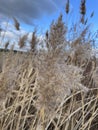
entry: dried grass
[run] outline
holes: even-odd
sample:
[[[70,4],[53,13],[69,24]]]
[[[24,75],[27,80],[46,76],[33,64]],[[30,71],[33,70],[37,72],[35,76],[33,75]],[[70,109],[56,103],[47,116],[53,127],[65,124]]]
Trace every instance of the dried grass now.
[[[19,32],[20,28],[20,24],[16,18],[13,18],[14,21],[14,25],[17,31],[18,30]]]
[[[66,53],[56,52],[51,51],[47,53],[42,52],[36,55],[27,54],[25,53],[21,54],[21,53],[14,54],[13,52],[9,53],[9,52],[5,54],[3,58],[4,60],[2,70],[0,74],[0,78],[3,85],[0,84],[0,90],[2,87],[2,91],[0,91],[1,98],[0,115],[0,126],[2,130],[30,130],[44,130],[42,129],[49,130],[65,130],[63,129],[69,130],[71,129],[76,130],[87,130],[85,129],[91,130],[95,128],[94,123],[97,127],[97,115],[98,109],[97,107],[98,103],[98,99],[97,88],[89,89],[88,86],[81,85],[81,80],[83,77],[83,72],[82,68],[75,66],[71,65],[67,65],[67,64],[64,60],[65,56],[66,58]],[[95,75],[95,71],[93,69],[94,73]]]
[[[30,42],[31,52],[35,52],[36,50],[37,38],[36,34],[36,30],[32,33],[32,37]]]
[[[70,9],[70,5],[68,4],[70,4],[69,0],[66,1],[66,6],[65,10],[66,14],[68,14]]]
[[[88,26],[83,29],[80,33],[80,35],[76,34],[76,36],[71,43],[65,39],[65,35],[68,31],[64,24],[62,20],[62,16],[61,14],[57,21],[51,25],[50,32],[46,32],[46,42],[48,51],[45,50],[34,53],[29,52],[25,53],[15,53],[11,50],[10,52],[0,52],[0,129],[3,130],[97,130],[98,128],[98,65],[96,57],[92,57],[91,53],[92,47],[90,43],[90,40],[86,39],[88,31]],[[36,48],[36,43],[37,37],[33,31],[32,38],[30,43],[31,47],[31,51],[35,52]],[[21,38],[19,42],[20,48],[24,46],[27,38],[27,34]],[[81,5],[81,14],[85,16],[85,1]],[[69,11],[69,0],[66,8],[66,13],[70,12]],[[19,24],[15,19],[16,25],[16,29],[19,30]],[[77,31],[77,27],[73,26],[74,33],[78,32]],[[66,45],[68,47],[66,50]]]
[[[20,36],[19,43],[18,44],[20,48],[23,48],[25,45],[27,38],[28,34],[23,35],[21,38]]]

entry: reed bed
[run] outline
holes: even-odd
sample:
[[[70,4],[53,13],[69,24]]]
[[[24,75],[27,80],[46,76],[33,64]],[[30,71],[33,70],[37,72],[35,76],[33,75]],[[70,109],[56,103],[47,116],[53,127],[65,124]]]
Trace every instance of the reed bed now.
[[[2,55],[3,61],[2,67],[2,71],[0,74],[0,129],[5,130],[63,130],[96,130],[98,127],[97,123],[98,115],[98,99],[97,76],[97,67],[95,70],[91,70],[87,71],[91,65],[92,66],[90,62],[87,70],[88,61],[86,64],[86,67],[83,68],[78,66],[73,65],[72,62],[65,61],[66,54],[62,53],[56,51],[56,53],[52,52],[52,51],[47,53],[43,51],[37,54],[25,53],[21,53],[7,52]],[[92,79],[95,85],[96,86],[84,85],[85,79],[89,84]],[[86,79],[88,74],[93,72],[93,77],[88,80]],[[83,74],[86,73],[86,76]]]
[[[63,14],[60,15],[56,22],[52,22],[50,29],[46,32],[45,39],[46,48],[37,51],[37,44],[38,40],[37,38],[36,31],[32,32],[32,35],[30,43],[31,48],[29,52],[16,52],[12,49],[9,51],[7,51],[10,41],[5,44],[5,50],[0,53],[0,130],[97,130],[98,128],[98,60],[96,56],[92,54],[92,47],[93,40],[90,34],[89,27],[87,24],[88,20],[85,20],[86,8],[86,0],[81,0],[80,6],[80,10],[81,18],[78,24],[74,24],[69,30],[63,20]],[[28,34],[24,34],[26,35],[21,36],[18,44],[20,48],[24,48],[28,39]],[[70,2],[71,1],[67,0],[65,10],[67,16],[70,12]],[[14,25],[17,31],[20,31],[20,24],[15,17],[14,20]],[[95,14],[92,12],[91,17]]]

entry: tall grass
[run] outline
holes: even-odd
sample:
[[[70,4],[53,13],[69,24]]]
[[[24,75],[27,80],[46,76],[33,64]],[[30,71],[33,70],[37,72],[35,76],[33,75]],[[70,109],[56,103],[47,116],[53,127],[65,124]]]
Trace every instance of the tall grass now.
[[[98,128],[98,59],[92,55],[92,40],[87,38],[89,35],[89,26],[84,24],[80,32],[77,31],[78,25],[72,27],[71,31],[68,32],[68,30],[63,21],[61,14],[56,22],[52,23],[49,30],[46,33],[46,45],[47,49],[43,50],[36,51],[37,41],[36,32],[33,32],[31,42],[30,41],[31,48],[30,52],[19,52],[15,53],[14,51],[4,52],[0,52],[0,129],[3,130],[97,130]],[[19,42],[20,48],[24,47],[27,36],[24,35]],[[67,15],[70,9],[69,1],[67,1],[66,10]],[[73,36],[69,40],[64,36],[73,32]],[[20,25],[15,18],[15,27],[17,23],[16,29],[19,30]],[[84,4],[82,3],[81,11],[84,10]],[[85,13],[82,11],[81,14],[85,15]],[[6,44],[6,48],[8,47]]]
[[[0,93],[1,97],[0,102],[0,126],[2,130],[14,130],[12,129],[19,130],[44,130],[42,129],[51,130],[66,130],[71,130],[69,129],[76,130],[86,130],[86,129],[90,130],[97,129],[97,121],[98,109],[97,104],[98,99],[97,86],[95,87],[89,88],[89,86],[85,86],[80,82],[84,77],[83,75],[84,71],[79,67],[67,64],[67,62],[64,62],[65,55],[61,53],[55,55],[52,52],[47,54],[40,52],[42,53],[37,56],[29,54],[20,54],[22,53],[13,54],[13,52],[9,53],[8,51],[3,57],[4,59],[2,71],[0,74],[0,89],[1,89]],[[94,70],[95,76],[94,80],[97,78],[97,74]],[[88,82],[92,81],[90,79]]]

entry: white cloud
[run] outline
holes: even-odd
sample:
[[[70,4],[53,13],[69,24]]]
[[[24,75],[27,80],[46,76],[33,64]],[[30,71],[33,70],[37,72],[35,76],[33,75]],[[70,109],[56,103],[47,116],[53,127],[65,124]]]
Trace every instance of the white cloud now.
[[[10,44],[16,43],[15,47],[16,46],[18,46],[18,42],[19,38],[25,34],[26,34],[26,31],[25,30],[21,28],[21,30],[19,31],[17,31],[12,23],[5,22],[1,22],[1,26],[2,30],[0,33],[0,46],[2,46],[3,47],[5,42],[8,41],[10,42]]]
[[[3,29],[0,34],[0,47],[4,48],[2,47],[4,47],[6,42],[9,41],[10,42],[9,49],[14,43],[14,49],[19,50],[24,50],[25,51],[30,49],[30,44],[29,43],[32,37],[32,32],[29,32],[28,35],[28,39],[26,45],[26,46],[21,49],[19,49],[18,40],[19,42],[20,37],[21,37],[25,34],[27,34],[26,30],[22,28],[21,27],[20,31],[17,31],[12,23],[2,22],[1,26]],[[38,39],[38,45],[40,49],[41,47],[42,46],[46,46],[44,45],[45,43],[45,37],[44,36],[40,36],[39,34]]]

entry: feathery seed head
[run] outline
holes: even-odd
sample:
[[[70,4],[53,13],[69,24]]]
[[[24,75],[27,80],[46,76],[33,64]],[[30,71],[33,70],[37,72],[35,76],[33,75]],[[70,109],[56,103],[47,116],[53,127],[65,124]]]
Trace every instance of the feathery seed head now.
[[[18,30],[19,32],[20,28],[20,25],[17,19],[16,18],[12,18],[14,19],[14,25],[17,31]]]
[[[69,4],[70,4],[69,0],[67,0],[65,10],[66,14],[70,13],[69,12],[70,6]]]

